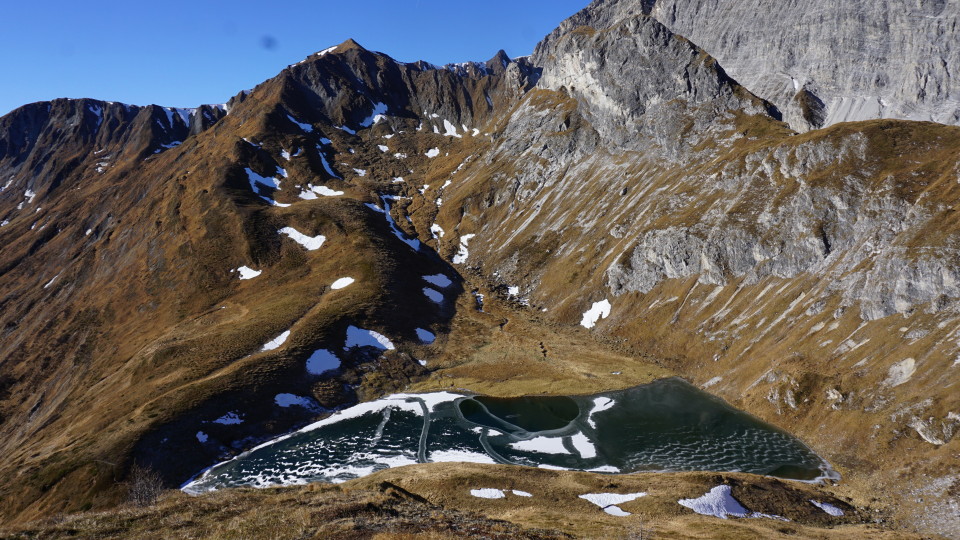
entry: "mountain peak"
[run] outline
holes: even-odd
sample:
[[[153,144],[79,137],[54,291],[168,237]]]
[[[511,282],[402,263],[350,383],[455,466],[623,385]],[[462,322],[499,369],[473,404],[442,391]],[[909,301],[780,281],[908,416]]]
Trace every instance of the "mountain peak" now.
[[[354,49],[367,50],[352,38],[348,38],[334,48],[333,52],[343,52]]]

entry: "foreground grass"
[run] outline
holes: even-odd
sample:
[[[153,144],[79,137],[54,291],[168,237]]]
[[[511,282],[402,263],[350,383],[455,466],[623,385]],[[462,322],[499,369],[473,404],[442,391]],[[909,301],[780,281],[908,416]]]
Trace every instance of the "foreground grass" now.
[[[304,487],[260,490],[250,489],[227,490],[198,497],[191,497],[179,492],[168,492],[156,505],[146,508],[126,506],[111,511],[60,516],[6,531],[0,530],[0,538],[105,538],[160,539],[220,538],[225,539],[360,538],[391,539],[418,538],[437,539],[468,538],[564,538],[568,536],[556,531],[526,529],[508,522],[491,519],[478,514],[447,509],[435,505],[384,482],[375,489],[342,489],[336,486],[317,484]]]
[[[60,516],[0,532],[0,538],[22,539],[99,538],[191,538],[258,539],[323,538],[327,539],[570,538],[636,539],[699,538],[724,539],[764,538],[881,539],[920,538],[901,531],[884,530],[874,524],[873,509],[858,505],[855,500],[833,496],[831,489],[752,475],[700,473],[609,475],[508,466],[448,463],[419,465],[389,469],[340,485],[316,484],[288,488],[227,490],[195,497],[170,490],[151,508],[124,506],[111,511]],[[698,497],[721,482],[731,486],[734,496],[751,510],[782,516],[788,519],[724,519],[699,515],[677,504],[679,498]],[[579,496],[586,493],[642,493],[646,495],[620,506],[629,516],[611,516]],[[843,517],[831,517],[809,504],[810,499],[828,501],[846,510]],[[508,495],[499,499],[484,499],[470,495],[471,488],[503,489]],[[511,490],[529,492],[530,497],[515,495]]]

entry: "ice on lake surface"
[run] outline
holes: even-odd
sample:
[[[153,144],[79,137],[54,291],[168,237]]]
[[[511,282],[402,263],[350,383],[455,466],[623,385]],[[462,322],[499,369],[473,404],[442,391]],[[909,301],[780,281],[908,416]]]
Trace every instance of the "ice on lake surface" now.
[[[294,433],[266,443],[231,460],[215,465],[182,488],[189,493],[200,493],[225,487],[290,485],[311,482],[341,482],[393,466],[446,460],[465,461],[455,456],[473,456],[472,461],[581,470],[618,471],[624,473],[647,471],[696,471],[747,472],[801,480],[837,476],[827,463],[795,437],[763,422],[678,379],[666,379],[642,386],[589,396],[497,398],[446,393],[396,395],[346,409]]]

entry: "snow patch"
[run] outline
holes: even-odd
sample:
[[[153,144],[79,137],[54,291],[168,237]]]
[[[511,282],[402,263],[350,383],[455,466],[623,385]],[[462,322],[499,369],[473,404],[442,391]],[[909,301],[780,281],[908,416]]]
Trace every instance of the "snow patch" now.
[[[341,363],[340,359],[331,351],[324,349],[319,349],[312,354],[306,361],[306,368],[309,374],[320,375],[326,372],[340,368]]]
[[[444,296],[440,292],[426,286],[423,290],[424,295],[434,302],[440,304],[444,302]]]
[[[382,152],[385,153],[389,152],[389,147],[385,145],[378,145],[378,149]]]
[[[751,512],[741,505],[732,495],[732,488],[728,485],[721,485],[713,488],[709,492],[698,498],[677,500],[679,505],[689,508],[699,514],[717,517],[725,520],[730,516],[741,518],[767,518],[785,521],[790,521],[780,516]]]
[[[433,275],[423,276],[422,279],[433,285],[443,288],[446,288],[452,285],[452,280],[443,274],[437,274]]]
[[[814,500],[810,500],[809,502],[823,511],[828,514],[835,517],[843,516],[844,512],[839,508],[835,506],[825,502],[821,502]]]
[[[355,282],[354,278],[349,277],[345,277],[337,280],[331,285],[331,289],[335,290],[339,290],[347,287]]]
[[[452,123],[445,119],[444,118],[443,124],[444,122],[444,127],[445,131],[444,136],[450,136],[458,138],[463,138],[458,132],[456,128]]]
[[[475,234],[468,234],[460,237],[458,253],[452,259],[453,264],[462,264],[466,262],[469,256],[468,245],[471,239],[475,237]]]
[[[239,272],[239,280],[250,280],[255,278],[262,274],[262,270],[258,271],[250,268],[246,266],[242,266],[233,271]]]
[[[291,227],[286,227],[279,230],[278,232],[286,235],[309,251],[313,251],[319,249],[326,240],[324,236],[320,235],[313,237],[306,236],[295,229]]]
[[[430,158],[434,158],[438,156],[439,156],[440,152],[439,148],[435,148],[428,150],[425,154],[426,157]]]
[[[646,492],[639,492],[628,494],[596,493],[580,495],[579,498],[586,500],[600,507],[605,512],[611,515],[619,517],[624,517],[632,514],[623,510],[617,505],[632,501],[642,497],[646,496]]]
[[[343,179],[334,172],[326,158],[321,148],[318,145],[318,151],[320,160],[323,167],[327,174],[334,178]]]
[[[287,393],[281,393],[276,395],[274,401],[277,406],[284,408],[296,406],[311,410],[317,410],[318,408],[317,404],[310,398],[295,395]]]
[[[317,186],[310,185],[311,192],[327,197],[333,197],[345,195],[343,191],[334,190],[323,185]]]
[[[269,351],[278,349],[286,341],[289,336],[291,332],[287,330],[272,340],[268,342],[263,346],[262,351]]]
[[[470,491],[471,495],[478,498],[491,499],[499,499],[507,497],[502,490],[489,488],[483,488],[481,489],[471,489]]]
[[[245,168],[251,188],[254,193],[273,206],[284,207],[288,207],[291,205],[279,203],[271,198],[261,194],[259,185],[262,185],[268,188],[277,190],[281,190],[280,180],[272,177],[265,177],[260,175],[249,168]]]
[[[435,341],[436,337],[433,333],[425,329],[417,328],[416,333],[420,341],[425,344],[431,344]]]
[[[235,425],[243,423],[243,419],[235,412],[228,412],[228,413],[213,421],[213,423],[224,425]]]
[[[436,239],[442,238],[445,234],[445,232],[440,226],[436,224],[432,224],[430,228],[431,233],[433,238]]]
[[[611,311],[611,304],[607,299],[594,303],[588,311],[584,313],[581,323],[582,326],[589,329],[594,327],[600,319],[608,317]]]
[[[369,117],[364,120],[360,123],[360,126],[365,128],[376,124],[385,119],[388,111],[388,106],[380,102],[374,104],[374,108]]]
[[[372,346],[381,350],[392,350],[396,348],[389,339],[376,331],[363,329],[353,326],[349,326],[347,330],[346,344],[344,350],[354,347]]]
[[[312,125],[300,122],[290,115],[286,114],[287,118],[293,123],[300,127],[300,129],[307,133],[312,133],[314,129]]]

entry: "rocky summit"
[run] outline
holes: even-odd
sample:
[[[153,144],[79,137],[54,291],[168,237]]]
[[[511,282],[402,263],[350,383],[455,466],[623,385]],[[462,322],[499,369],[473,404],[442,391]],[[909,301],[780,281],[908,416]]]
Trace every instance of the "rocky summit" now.
[[[224,104],[185,109],[74,99],[28,104],[0,118],[0,459],[0,535],[14,537],[256,537],[401,538],[420,533],[435,537],[960,538],[960,126],[957,0],[796,2],[760,0],[596,0],[544,38],[530,56],[442,66],[400,62],[350,41],[312,55]],[[536,452],[606,458],[594,419],[612,403],[584,398],[679,377],[744,412],[830,465],[816,482],[797,482],[781,468],[767,476],[720,464],[708,471],[607,461],[593,470],[534,465]],[[207,469],[283,436],[366,414],[382,415],[368,433],[336,432],[354,445],[365,436],[398,452],[362,468],[321,471],[344,484],[303,484],[296,475],[200,495],[177,492]],[[406,415],[430,414],[430,395],[455,396],[482,394],[492,412],[501,398],[575,396],[570,424],[513,430],[503,447],[523,454],[523,464],[453,446],[434,456],[424,450],[443,429],[426,427],[409,436],[392,431]],[[146,478],[169,490],[138,508],[127,500]],[[487,433],[542,407],[476,427],[483,443]]]

